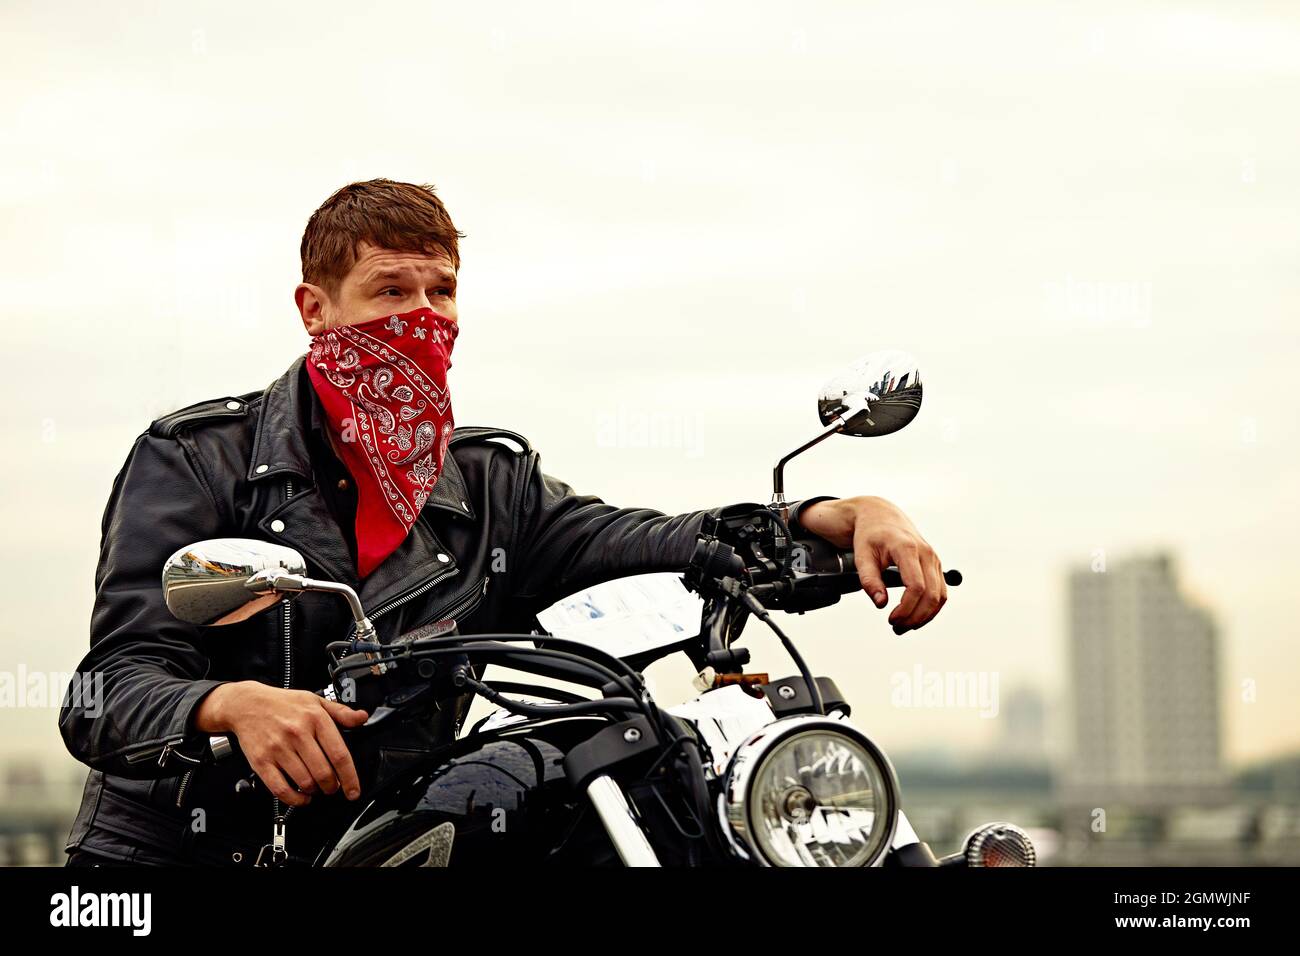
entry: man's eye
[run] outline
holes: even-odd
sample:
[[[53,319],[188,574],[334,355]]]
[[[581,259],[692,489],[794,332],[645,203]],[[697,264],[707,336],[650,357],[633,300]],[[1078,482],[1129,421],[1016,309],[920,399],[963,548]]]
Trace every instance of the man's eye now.
[[[400,290],[393,288],[388,288],[383,290],[380,294],[383,295],[396,295],[400,296],[401,294]]]

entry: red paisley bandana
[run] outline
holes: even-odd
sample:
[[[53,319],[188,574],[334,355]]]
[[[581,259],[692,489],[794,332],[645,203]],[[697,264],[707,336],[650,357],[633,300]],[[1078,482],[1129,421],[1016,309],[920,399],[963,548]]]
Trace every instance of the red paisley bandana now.
[[[441,472],[454,425],[446,376],[458,327],[451,319],[426,308],[327,331],[313,338],[307,359],[307,371],[323,406],[331,430],[358,491],[356,530],[358,573],[364,579],[404,541]]]

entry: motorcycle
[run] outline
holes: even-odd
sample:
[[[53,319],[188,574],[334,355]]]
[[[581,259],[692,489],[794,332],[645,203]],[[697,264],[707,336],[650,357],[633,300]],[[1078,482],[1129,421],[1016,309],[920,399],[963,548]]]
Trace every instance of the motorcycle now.
[[[820,390],[817,409],[825,431],[776,462],[771,503],[733,506],[706,520],[684,575],[644,575],[605,584],[567,599],[537,617],[544,629],[527,634],[462,633],[450,618],[382,644],[352,587],[307,577],[303,557],[285,546],[244,539],[212,539],[180,549],[165,564],[162,582],[168,607],[181,620],[205,626],[239,621],[308,591],[333,593],[348,603],[355,627],[349,638],[329,644],[331,684],[319,693],[369,710],[367,723],[345,734],[378,733],[471,694],[498,708],[381,784],[347,827],[320,850],[315,866],[483,866],[509,862],[564,865],[951,866],[1034,866],[1037,854],[1025,831],[1009,823],[989,823],[970,833],[961,852],[940,859],[918,838],[902,808],[898,781],[886,754],[848,720],[852,709],[832,679],[814,676],[772,612],[807,613],[861,589],[851,554],[820,539],[792,537],[783,483],[787,463],[832,435],[872,437],[896,432],[914,420],[923,399],[919,370],[908,354],[891,350],[862,358]],[[650,663],[680,652],[695,666],[697,696],[678,707],[657,706],[643,672]],[[798,673],[780,680],[744,672],[751,656],[738,642],[751,617],[775,633]],[[289,821],[278,805],[272,833],[258,865],[285,865]],[[228,736],[213,736],[202,760],[228,759],[237,749]],[[546,685],[488,679],[491,665],[547,680]],[[883,572],[888,588],[903,584],[896,567]],[[962,583],[959,571],[944,572],[950,587]],[[254,774],[238,784],[246,789],[259,785]]]

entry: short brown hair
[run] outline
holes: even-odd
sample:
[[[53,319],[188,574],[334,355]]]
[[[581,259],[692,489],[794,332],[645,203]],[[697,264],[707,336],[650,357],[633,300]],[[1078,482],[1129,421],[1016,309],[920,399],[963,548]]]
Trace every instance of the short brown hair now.
[[[303,235],[300,249],[303,281],[334,291],[354,265],[358,247],[363,242],[394,251],[446,255],[458,271],[460,263],[458,240],[464,236],[457,231],[444,205],[430,185],[418,185],[382,179],[349,184],[337,190],[311,215]]]

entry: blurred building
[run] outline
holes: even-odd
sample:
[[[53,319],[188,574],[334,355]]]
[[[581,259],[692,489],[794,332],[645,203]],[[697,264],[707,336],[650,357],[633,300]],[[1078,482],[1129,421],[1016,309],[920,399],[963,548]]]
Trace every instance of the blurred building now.
[[[996,738],[994,752],[1000,760],[1017,764],[1033,765],[1043,763],[1047,759],[1046,704],[1043,696],[1037,689],[1027,686],[1020,686],[1012,689],[1004,695],[1000,707],[1000,731]]]
[[[1069,579],[1069,661],[1073,719],[1073,754],[1062,775],[1066,788],[1082,795],[1158,800],[1210,796],[1226,782],[1221,759],[1217,634],[1208,612],[1189,603],[1179,591],[1171,558],[1164,554],[1127,560],[1100,572],[1087,568],[1073,570]]]

